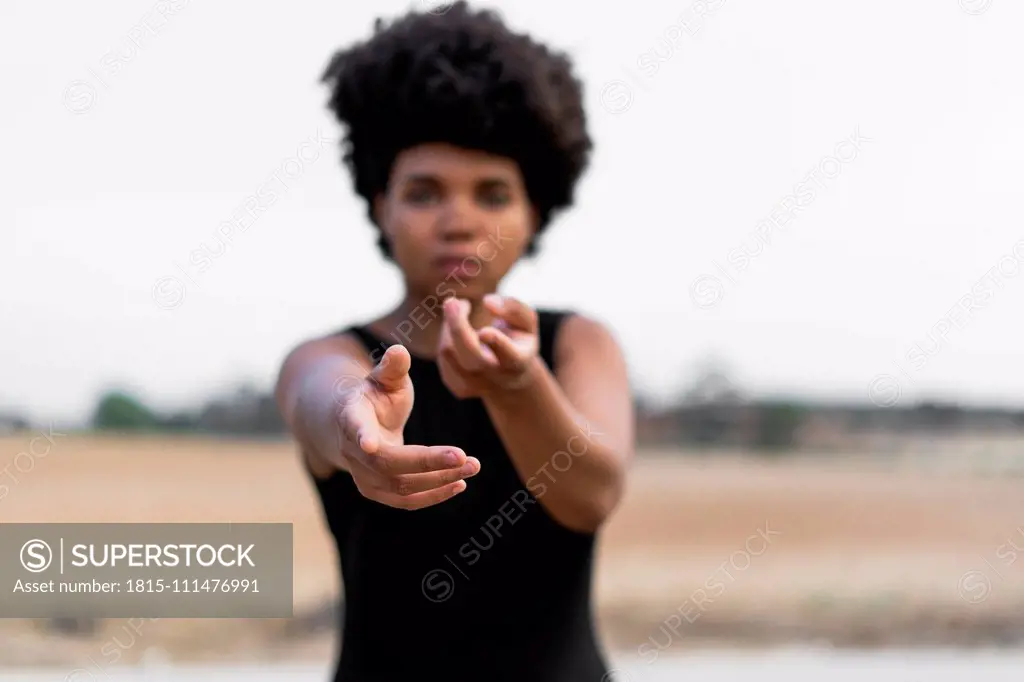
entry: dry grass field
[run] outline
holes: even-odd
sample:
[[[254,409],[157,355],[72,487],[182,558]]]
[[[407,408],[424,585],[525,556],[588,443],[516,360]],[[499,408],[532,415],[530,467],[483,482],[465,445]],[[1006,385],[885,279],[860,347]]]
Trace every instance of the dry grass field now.
[[[700,459],[667,452],[643,452],[633,467],[627,497],[602,536],[596,584],[599,623],[607,646],[622,649],[671,639],[674,647],[729,644],[754,645],[813,640],[841,645],[969,644],[1008,641],[1024,635],[1024,561],[1014,561],[1024,546],[1024,485],[1020,479],[878,466],[858,457],[789,458],[768,462],[739,455]],[[289,444],[188,438],[143,438],[57,437],[46,457],[13,458],[28,445],[29,436],[0,437],[0,471],[6,471],[0,515],[1,522],[293,522],[296,616],[316,610],[338,592],[333,549],[309,482]],[[123,660],[147,654],[189,659],[329,656],[334,644],[330,628],[300,635],[284,620],[196,620],[152,622]],[[40,621],[0,620],[0,664],[62,663],[93,654],[125,625],[111,621],[89,636],[56,635]]]

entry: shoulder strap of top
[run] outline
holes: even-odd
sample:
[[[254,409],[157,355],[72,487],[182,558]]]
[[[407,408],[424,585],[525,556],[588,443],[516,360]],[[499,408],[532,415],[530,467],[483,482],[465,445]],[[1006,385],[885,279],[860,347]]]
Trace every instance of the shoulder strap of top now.
[[[553,310],[537,309],[540,341],[540,355],[553,372],[555,368],[555,349],[559,330],[566,319],[572,316],[573,312],[565,310]]]

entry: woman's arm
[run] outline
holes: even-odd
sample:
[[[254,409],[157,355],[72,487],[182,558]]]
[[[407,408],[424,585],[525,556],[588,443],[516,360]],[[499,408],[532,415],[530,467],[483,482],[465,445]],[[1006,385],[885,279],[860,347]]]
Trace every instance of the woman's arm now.
[[[573,316],[565,320],[556,341],[554,376],[539,357],[531,364],[532,379],[524,389],[491,392],[481,398],[522,480],[555,519],[569,528],[583,532],[592,532],[598,529],[616,507],[622,495],[626,468],[634,453],[635,420],[626,364],[620,347],[604,325],[582,316]]]
[[[345,463],[337,456],[337,418],[338,406],[344,399],[342,392],[356,388],[351,378],[368,375],[372,368],[369,359],[355,340],[343,335],[335,337],[307,341],[291,351],[282,364],[275,390],[276,401],[285,424],[296,440],[306,461],[314,475],[323,478],[339,468],[345,468]]]

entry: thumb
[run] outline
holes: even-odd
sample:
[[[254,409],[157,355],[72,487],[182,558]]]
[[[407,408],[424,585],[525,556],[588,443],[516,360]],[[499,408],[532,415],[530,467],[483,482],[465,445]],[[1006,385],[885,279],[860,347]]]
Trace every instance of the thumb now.
[[[389,346],[377,366],[370,373],[369,378],[385,391],[394,391],[403,387],[411,365],[411,358],[407,349],[399,344]]]
[[[489,294],[484,297],[484,304],[494,316],[503,321],[509,326],[517,330],[529,333],[536,333],[538,325],[537,313],[523,302],[512,297]]]

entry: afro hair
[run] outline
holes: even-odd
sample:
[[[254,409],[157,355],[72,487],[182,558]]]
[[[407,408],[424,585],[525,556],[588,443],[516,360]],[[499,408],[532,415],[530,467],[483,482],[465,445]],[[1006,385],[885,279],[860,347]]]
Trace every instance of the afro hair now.
[[[347,131],[342,143],[343,161],[352,175],[355,191],[366,200],[369,219],[377,226],[373,208],[375,197],[386,191],[394,160],[404,150],[425,143],[440,142],[509,158],[518,163],[529,199],[539,215],[537,234],[547,227],[555,213],[572,205],[575,186],[588,165],[592,142],[587,131],[582,88],[569,57],[533,40],[530,36],[510,31],[499,14],[488,10],[473,11],[462,1],[426,12],[411,12],[389,23],[377,18],[372,37],[334,54],[321,79],[330,89],[328,108]],[[392,257],[382,231],[377,243],[385,257]],[[536,251],[532,241],[526,253]]]

